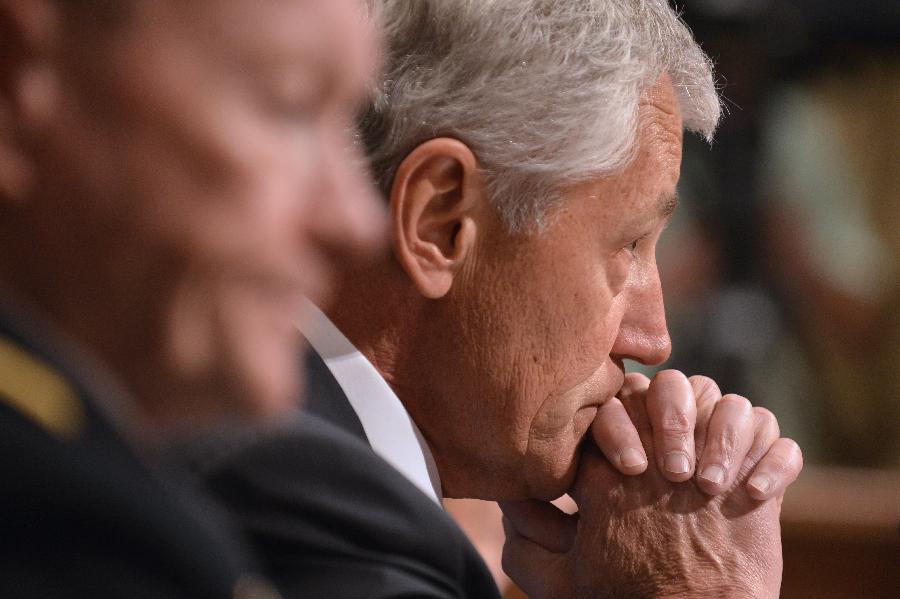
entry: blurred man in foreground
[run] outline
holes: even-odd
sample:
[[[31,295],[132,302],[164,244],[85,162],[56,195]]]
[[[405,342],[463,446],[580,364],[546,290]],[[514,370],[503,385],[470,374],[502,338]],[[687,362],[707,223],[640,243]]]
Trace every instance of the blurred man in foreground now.
[[[365,272],[344,268],[341,298],[327,315],[318,312],[303,332],[314,346],[311,409],[359,435],[436,503],[443,495],[508,501],[506,569],[533,597],[616,596],[777,596],[781,570],[777,502],[802,465],[795,443],[780,438],[773,416],[739,396],[723,395],[712,380],[666,371],[652,379],[624,372],[625,359],[658,365],[671,352],[655,258],[655,245],[675,205],[684,126],[710,138],[720,113],[709,62],[663,0],[467,1],[380,1],[389,65],[374,102],[361,121],[362,138],[380,186],[390,204],[393,256]],[[310,583],[326,571],[346,573],[336,597],[491,597],[497,593],[472,573],[469,552],[441,548],[443,526],[398,527],[418,501],[377,463],[361,468],[340,456],[310,455],[286,433],[223,458],[210,472],[211,484],[231,505],[289,593],[311,598]],[[326,481],[357,479],[357,498],[335,500],[335,483],[327,482],[332,504],[318,500],[302,482],[311,471]],[[578,521],[543,502],[569,491],[581,508]],[[377,506],[376,514],[360,512],[363,502]],[[327,567],[315,555],[327,546]]]
[[[379,208],[361,170],[348,157],[346,123],[374,66],[374,42],[355,2],[327,0],[98,1],[0,0],[0,421],[0,474],[6,490],[0,495],[0,594],[4,597],[194,597],[261,596],[260,586],[243,576],[249,558],[224,528],[144,459],[143,450],[164,436],[232,418],[279,415],[296,402],[296,355],[300,346],[295,327],[303,293],[326,294],[331,260],[367,248],[378,238]]]

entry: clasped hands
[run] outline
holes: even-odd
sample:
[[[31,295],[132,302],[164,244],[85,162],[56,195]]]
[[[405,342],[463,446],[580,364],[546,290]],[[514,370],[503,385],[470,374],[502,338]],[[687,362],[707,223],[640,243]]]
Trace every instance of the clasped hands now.
[[[775,416],[738,395],[723,395],[714,381],[705,377],[688,377],[671,369],[650,378],[631,372],[618,395],[601,406],[581,455],[577,477],[569,493],[578,505],[578,514],[568,515],[546,501],[502,502],[506,539],[503,556],[504,571],[533,599],[557,599],[582,597],[778,597],[782,567],[779,516],[782,495],[802,469],[802,454],[795,442],[781,437]]]

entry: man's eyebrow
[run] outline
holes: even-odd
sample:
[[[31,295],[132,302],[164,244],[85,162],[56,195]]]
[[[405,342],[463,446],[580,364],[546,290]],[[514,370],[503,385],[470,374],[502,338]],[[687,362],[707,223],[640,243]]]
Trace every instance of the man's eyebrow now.
[[[666,218],[670,217],[674,212],[679,204],[679,197],[677,191],[676,192],[661,194],[658,205],[660,214]]]

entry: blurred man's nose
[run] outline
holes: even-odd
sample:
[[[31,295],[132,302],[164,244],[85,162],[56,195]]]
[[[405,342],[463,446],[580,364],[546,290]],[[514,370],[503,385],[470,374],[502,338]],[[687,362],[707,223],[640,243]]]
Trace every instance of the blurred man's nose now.
[[[619,297],[625,304],[621,324],[611,354],[618,358],[634,360],[646,365],[656,365],[666,361],[671,353],[671,342],[666,323],[663,296],[658,274],[654,268],[654,274],[638,285],[629,288]]]
[[[320,245],[328,253],[346,259],[354,260],[369,258],[379,251],[386,242],[387,226],[386,206],[377,193],[363,159],[354,148],[349,148],[345,136],[323,145],[320,166],[320,178],[319,197],[309,225],[314,242]]]

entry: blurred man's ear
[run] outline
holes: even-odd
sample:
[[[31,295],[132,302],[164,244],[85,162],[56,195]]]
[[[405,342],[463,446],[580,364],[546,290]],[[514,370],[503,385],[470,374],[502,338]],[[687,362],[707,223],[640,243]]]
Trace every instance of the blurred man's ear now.
[[[467,146],[458,140],[447,138],[435,138],[427,141],[415,148],[403,161],[398,168],[390,194],[390,209],[392,242],[395,256],[419,293],[430,299],[442,298],[451,288],[455,275],[473,250],[477,232],[487,208],[483,182],[475,156]]]
[[[0,0],[0,201],[17,201],[27,196],[32,185],[33,167],[29,159],[26,140],[40,131],[51,119],[54,112],[56,84],[55,75],[49,64],[59,33],[59,17],[56,5],[48,0]]]

